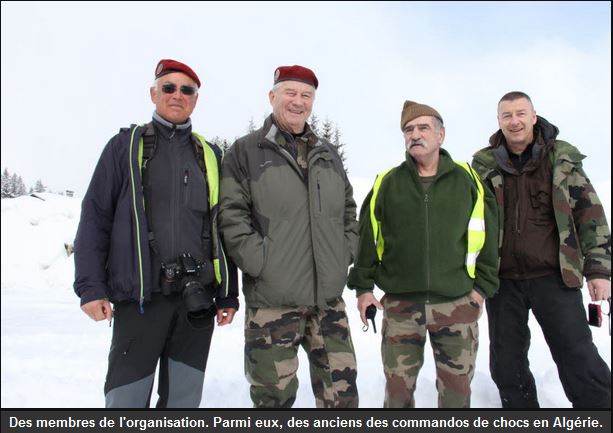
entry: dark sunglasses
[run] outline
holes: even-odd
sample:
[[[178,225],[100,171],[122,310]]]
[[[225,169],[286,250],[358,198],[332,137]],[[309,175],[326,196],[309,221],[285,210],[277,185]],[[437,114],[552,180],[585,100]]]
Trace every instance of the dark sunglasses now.
[[[162,93],[163,92],[167,94],[171,94],[175,93],[177,89],[177,85],[173,83],[166,83],[161,86]],[[197,91],[197,88],[187,85],[182,85],[180,88],[181,93],[188,96],[194,95]]]

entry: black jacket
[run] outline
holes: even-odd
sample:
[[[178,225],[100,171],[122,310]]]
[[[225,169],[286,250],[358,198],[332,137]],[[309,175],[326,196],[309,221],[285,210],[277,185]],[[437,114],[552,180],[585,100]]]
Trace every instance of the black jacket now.
[[[81,305],[94,300],[107,298],[113,302],[133,300],[142,303],[151,298],[152,284],[151,255],[148,237],[149,232],[145,211],[139,156],[139,150],[146,127],[134,125],[130,128],[122,128],[119,133],[110,140],[103,151],[82,204],[81,217],[75,241],[75,291],[81,299]],[[238,307],[237,269],[230,261],[226,261],[223,247],[220,256],[222,272],[222,282],[218,288],[216,299],[218,307]],[[210,144],[217,157],[218,169],[220,173],[222,152],[217,146]],[[193,233],[200,238],[202,233]]]

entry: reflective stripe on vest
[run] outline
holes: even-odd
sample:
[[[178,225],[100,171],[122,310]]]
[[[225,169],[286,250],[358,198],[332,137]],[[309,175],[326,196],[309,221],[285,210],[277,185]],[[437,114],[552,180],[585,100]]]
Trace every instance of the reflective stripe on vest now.
[[[477,198],[474,205],[469,222],[467,232],[467,243],[466,268],[470,277],[474,279],[476,272],[476,264],[477,258],[485,242],[484,198],[484,191],[483,186],[478,175],[468,163],[463,163],[455,162],[460,166],[466,170],[477,188]]]
[[[202,135],[195,133],[194,134],[203,146],[203,155],[206,171],[209,195],[209,203],[211,215],[212,245],[212,259],[215,273],[215,277],[217,284],[221,284],[223,280],[222,278],[220,257],[224,254],[220,244],[218,234],[216,229],[217,225],[217,219],[219,195],[219,173],[216,155]],[[224,275],[227,275],[227,269],[225,269]],[[224,291],[227,295],[227,286]],[[224,259],[223,263],[225,267],[226,262]]]
[[[476,172],[472,169],[468,163],[462,163],[456,162],[456,164],[462,167],[467,172],[477,188],[477,198],[473,208],[467,229],[467,251],[465,264],[468,275],[473,279],[475,278],[476,262],[478,256],[485,242],[484,198],[484,191],[483,186]],[[384,239],[382,235],[381,222],[376,219],[375,212],[375,207],[378,194],[383,178],[393,169],[390,169],[377,176],[373,188],[373,193],[369,204],[371,225],[378,258],[381,263],[384,250]]]
[[[222,278],[220,258],[224,253],[219,242],[218,234],[216,229],[219,195],[219,173],[216,155],[214,151],[202,136],[196,133],[193,133],[202,145],[204,163],[207,180],[209,196],[209,202],[211,222],[211,226],[214,233],[212,233],[212,261],[214,266],[215,278],[217,284],[222,284]],[[143,138],[141,137],[139,142],[138,157],[139,164],[142,172],[143,144]],[[228,293],[228,288],[224,287],[224,293]],[[140,258],[140,242],[139,244],[139,260]],[[141,299],[142,297],[142,286],[141,288]],[[224,274],[227,275],[227,268]],[[225,267],[225,259],[223,262]]]
[[[384,248],[384,240],[382,234],[380,221],[377,220],[375,216],[375,209],[376,199],[382,182],[384,177],[393,169],[390,169],[378,175],[375,181],[373,188],[373,194],[371,198],[369,206],[370,210],[370,217],[372,228],[373,233],[373,237],[375,244],[379,262],[381,262],[383,254]]]

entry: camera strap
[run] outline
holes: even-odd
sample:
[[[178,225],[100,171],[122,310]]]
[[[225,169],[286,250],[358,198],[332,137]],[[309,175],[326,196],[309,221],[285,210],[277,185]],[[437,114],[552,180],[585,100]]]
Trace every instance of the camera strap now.
[[[609,316],[609,336],[611,336],[611,298],[609,295],[609,299],[608,297],[607,301],[609,304],[609,313],[608,311],[607,316]]]
[[[154,127],[152,122],[148,122],[142,137],[143,146],[142,151],[142,162],[141,169],[143,185],[147,184],[146,180],[149,175],[148,162],[154,157],[157,146],[157,139]],[[209,207],[209,213],[202,218],[202,230],[201,234],[202,242],[202,252],[206,260],[212,260],[211,229],[211,224],[212,211],[211,213],[208,194],[206,194],[207,200]],[[204,175],[205,181],[207,181],[206,172],[203,155],[204,151],[202,143],[198,140],[194,134],[191,134],[191,140],[195,157],[199,167]],[[160,251],[154,231],[149,229],[148,236],[148,240],[150,249],[155,255],[161,259]],[[150,209],[145,205],[146,214],[148,221],[151,221]]]

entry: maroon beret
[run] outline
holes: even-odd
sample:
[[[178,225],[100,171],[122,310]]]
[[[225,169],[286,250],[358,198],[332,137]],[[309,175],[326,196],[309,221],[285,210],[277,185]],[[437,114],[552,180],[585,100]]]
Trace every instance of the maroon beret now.
[[[318,86],[318,80],[313,71],[305,67],[297,65],[291,66],[281,66],[276,69],[274,75],[274,84],[284,81],[290,80],[303,82],[313,86],[316,90]]]
[[[155,75],[156,79],[167,74],[174,72],[179,72],[183,73],[188,76],[193,80],[194,80],[199,88],[201,87],[201,83],[197,75],[190,67],[185,64],[175,60],[169,59],[161,59],[158,64],[155,71]]]

